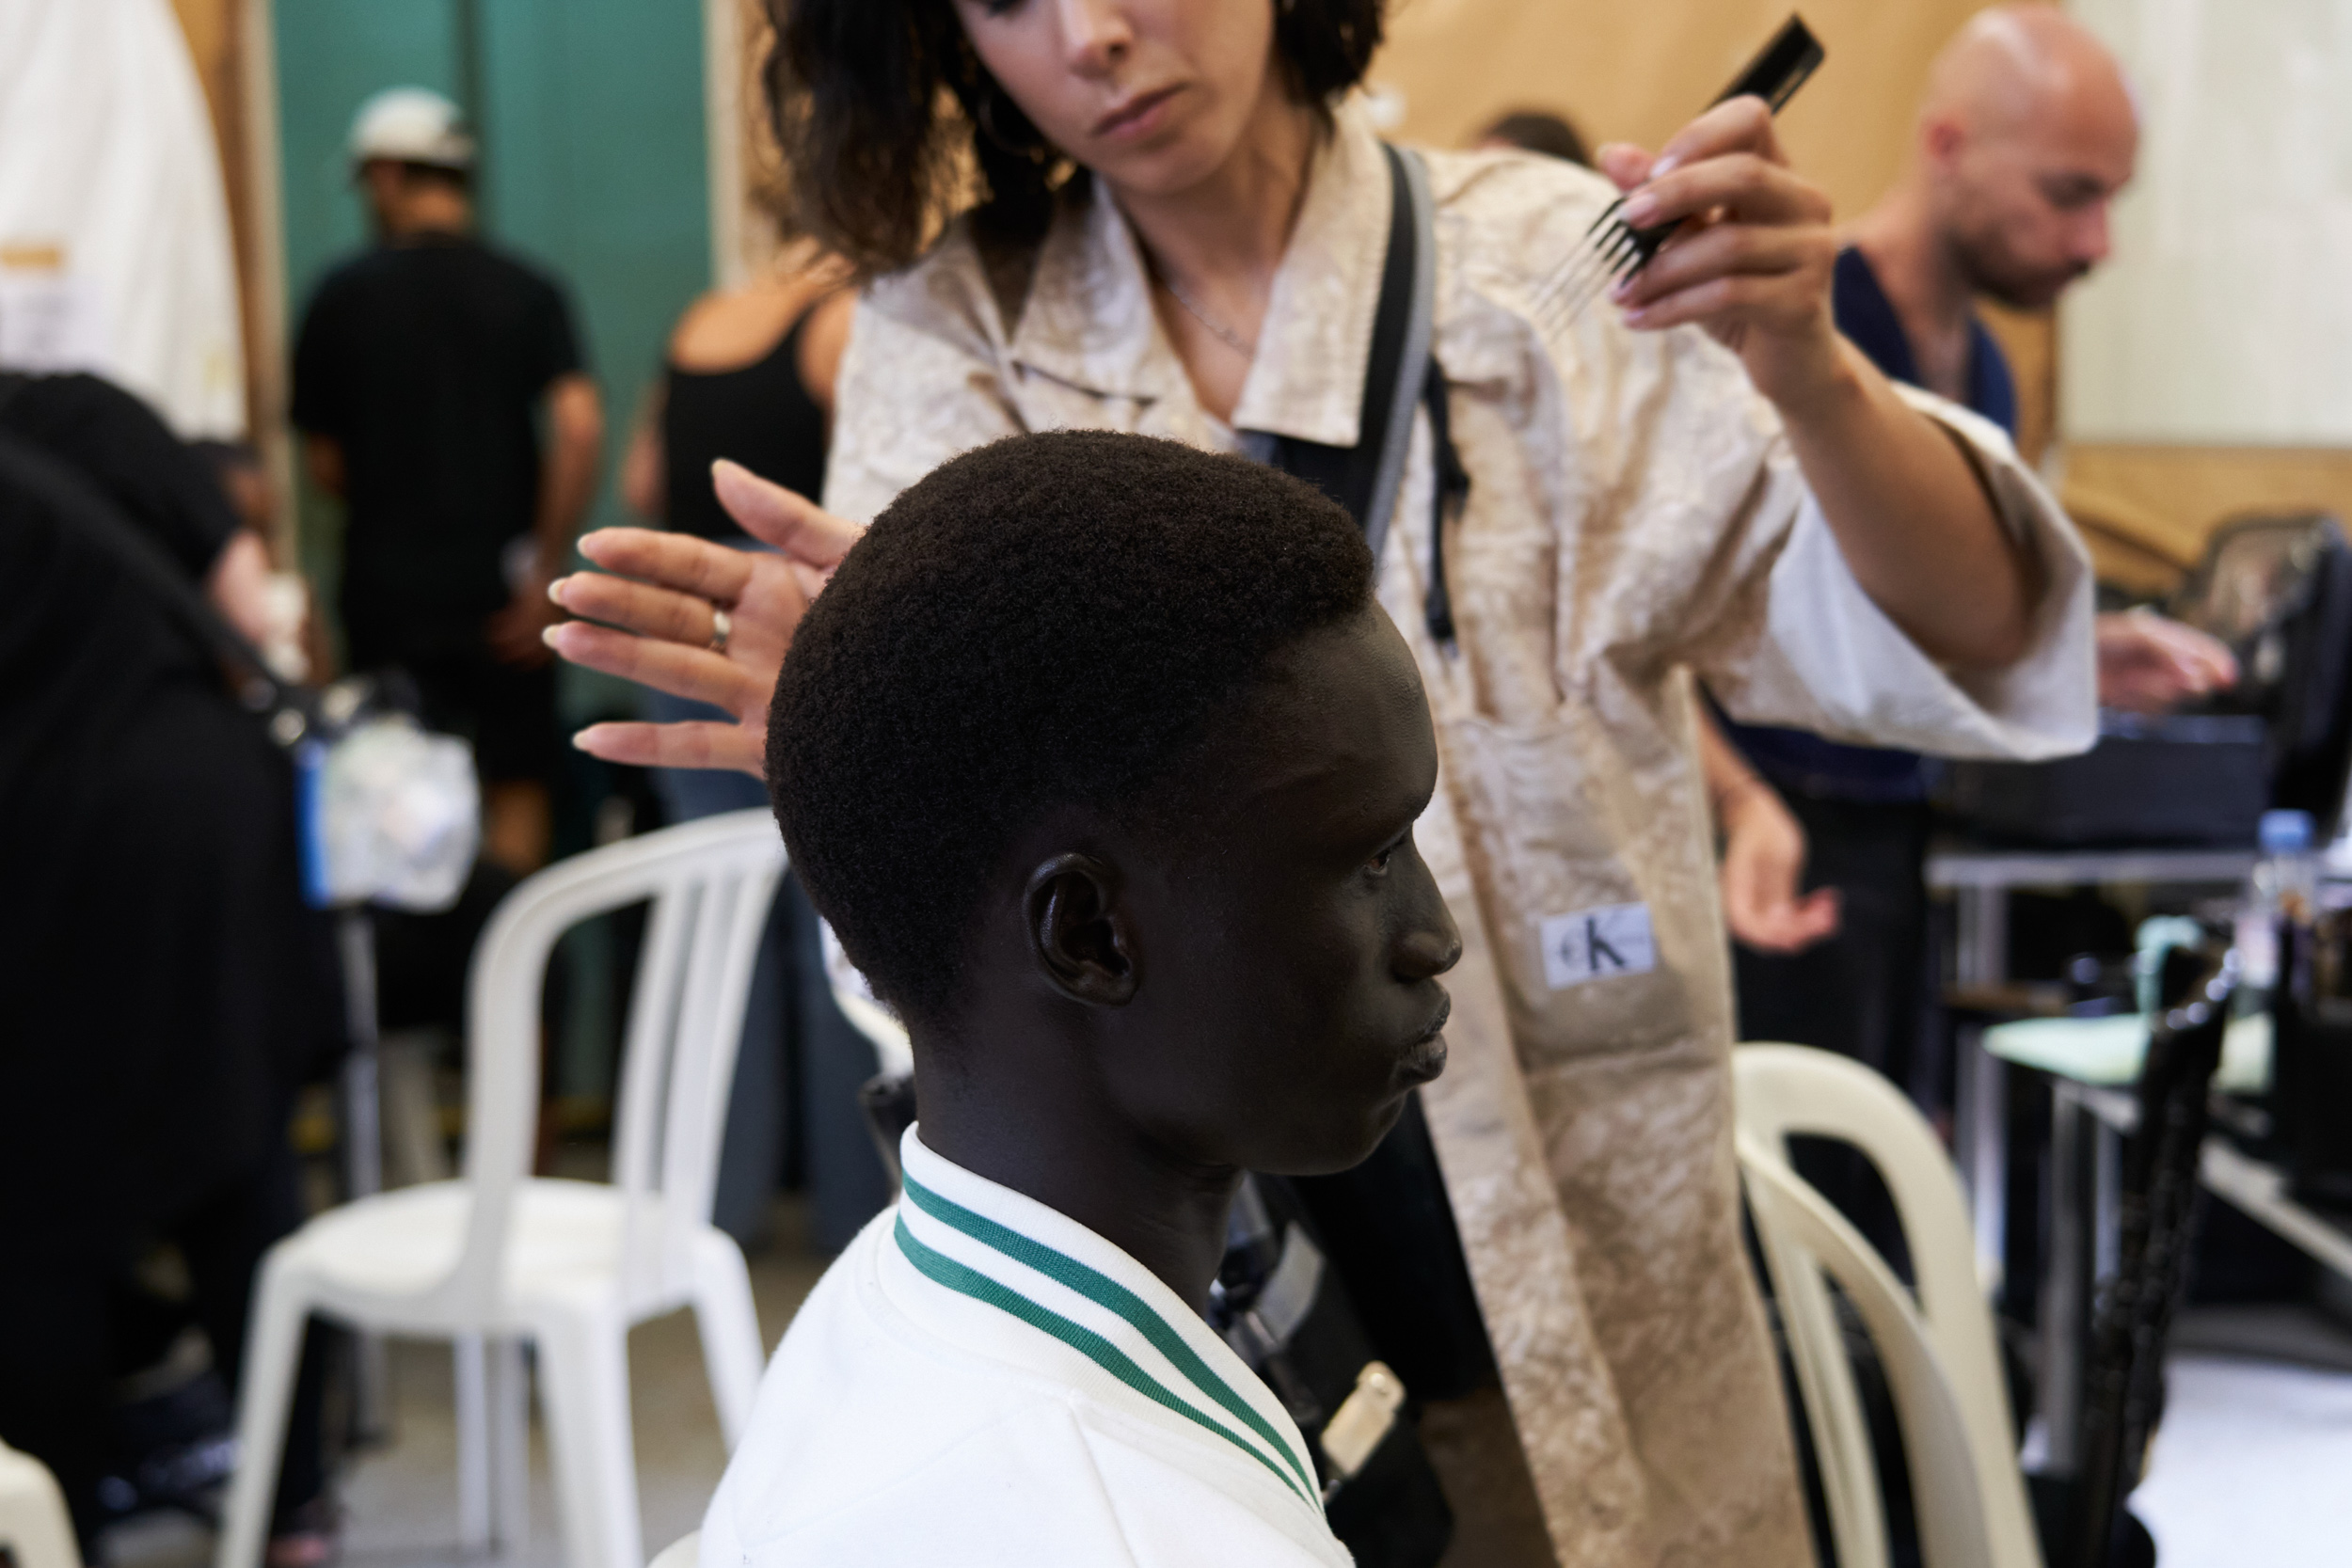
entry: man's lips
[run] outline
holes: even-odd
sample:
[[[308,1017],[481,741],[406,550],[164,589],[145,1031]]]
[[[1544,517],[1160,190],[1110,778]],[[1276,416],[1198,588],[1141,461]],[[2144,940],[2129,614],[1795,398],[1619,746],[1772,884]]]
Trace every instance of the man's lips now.
[[[1165,103],[1180,89],[1180,86],[1170,86],[1130,97],[1093,126],[1092,135],[1098,137],[1115,135],[1135,125]]]
[[[1450,1016],[1451,998],[1443,997],[1433,1021],[1399,1059],[1395,1074],[1400,1081],[1415,1085],[1432,1081],[1440,1075],[1447,1062],[1448,1049],[1441,1034]]]

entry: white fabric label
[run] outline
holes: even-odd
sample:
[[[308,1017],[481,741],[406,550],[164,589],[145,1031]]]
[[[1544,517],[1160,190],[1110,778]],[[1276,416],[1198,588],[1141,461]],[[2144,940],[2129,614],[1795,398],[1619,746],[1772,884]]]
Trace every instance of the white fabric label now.
[[[1629,903],[1546,917],[1539,922],[1539,937],[1547,981],[1555,991],[1612,976],[1647,974],[1656,968],[1656,950],[1651,918],[1645,903]]]

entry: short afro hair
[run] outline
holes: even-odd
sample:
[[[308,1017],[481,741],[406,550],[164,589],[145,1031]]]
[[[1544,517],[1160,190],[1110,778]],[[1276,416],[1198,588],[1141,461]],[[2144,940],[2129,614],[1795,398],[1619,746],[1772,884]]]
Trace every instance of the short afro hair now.
[[[952,460],[901,494],[851,550],[800,627],[771,701],[766,769],[771,798],[798,876],[877,993],[913,1022],[940,1020],[960,989],[976,908],[1013,841],[1059,805],[1082,804],[1128,822],[1158,821],[1189,749],[1209,737],[1214,718],[1262,680],[1278,653],[1372,607],[1373,558],[1349,515],[1311,486],[1241,458],[1213,455],[1167,440],[1104,433],[1067,432],[1010,437]]]

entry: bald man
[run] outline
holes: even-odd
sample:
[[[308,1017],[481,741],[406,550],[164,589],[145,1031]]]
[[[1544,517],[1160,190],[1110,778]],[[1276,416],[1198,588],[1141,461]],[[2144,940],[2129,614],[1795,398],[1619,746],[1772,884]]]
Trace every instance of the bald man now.
[[[2092,35],[2051,6],[1989,8],[1971,21],[1934,61],[1906,173],[1889,195],[1852,225],[1836,271],[1835,308],[1839,329],[1887,373],[1961,404],[2015,434],[2016,400],[2009,365],[1976,311],[1979,296],[2017,309],[2042,309],[2109,254],[2109,205],[2133,174],[2139,135],[2136,108],[2117,61]],[[1844,746],[1802,732],[1734,726],[1736,748],[1708,745],[1709,784],[1726,836],[1724,903],[1734,938],[1741,1037],[1809,1043],[1860,1058],[1932,1104],[1941,1092],[1915,1051],[1926,972],[1923,862],[1930,826],[1927,762],[1914,753]],[[2227,650],[2187,628],[2137,613],[2100,618],[2101,697],[2106,705],[2155,711],[2235,679]],[[1876,1234],[1867,1196],[1847,1206]]]

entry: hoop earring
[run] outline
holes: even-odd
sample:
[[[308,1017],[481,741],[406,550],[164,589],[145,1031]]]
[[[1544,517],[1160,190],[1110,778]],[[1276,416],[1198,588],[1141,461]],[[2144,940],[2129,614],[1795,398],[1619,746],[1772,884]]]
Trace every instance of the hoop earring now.
[[[1010,141],[998,131],[994,124],[993,108],[1001,91],[992,84],[977,94],[974,118],[978,129],[987,139],[1007,153],[1035,163],[1041,163],[1048,155],[1048,149],[1042,142],[1022,145]]]

